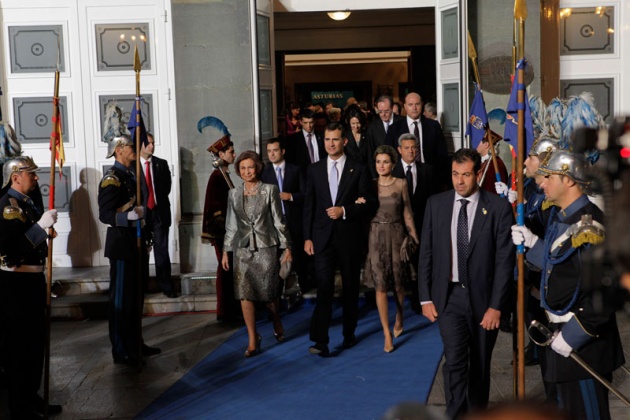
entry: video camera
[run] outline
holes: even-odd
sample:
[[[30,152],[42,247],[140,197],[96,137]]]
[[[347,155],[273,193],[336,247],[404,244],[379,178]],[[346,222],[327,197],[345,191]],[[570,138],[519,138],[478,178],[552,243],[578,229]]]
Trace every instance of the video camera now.
[[[583,255],[583,273],[593,293],[593,303],[604,308],[612,303],[617,310],[625,306],[630,315],[630,285],[622,286],[621,279],[630,278],[630,116],[616,119],[607,130],[597,130],[586,128],[576,130],[574,138],[574,151],[588,154],[599,153],[599,160],[588,170],[591,183],[590,193],[603,196],[605,217],[606,235],[604,246],[592,248],[592,252]]]

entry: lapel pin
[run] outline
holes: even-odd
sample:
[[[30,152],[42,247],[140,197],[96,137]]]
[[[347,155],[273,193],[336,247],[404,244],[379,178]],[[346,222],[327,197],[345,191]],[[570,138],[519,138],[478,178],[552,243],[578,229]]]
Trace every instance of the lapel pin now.
[[[487,215],[487,210],[484,208],[482,208],[482,213],[485,215]]]

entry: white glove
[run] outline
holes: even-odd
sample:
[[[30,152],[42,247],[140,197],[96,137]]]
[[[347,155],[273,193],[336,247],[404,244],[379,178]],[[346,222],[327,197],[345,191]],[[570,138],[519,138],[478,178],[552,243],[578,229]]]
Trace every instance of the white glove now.
[[[515,245],[519,245],[524,244],[524,247],[531,248],[535,245],[538,240],[538,236],[534,235],[527,227],[523,226],[514,225],[511,227],[512,233],[512,240]]]
[[[509,190],[507,184],[506,184],[502,182],[495,182],[495,189],[497,193],[497,194],[505,196],[507,196],[508,190]]]
[[[511,205],[517,201],[517,195],[518,197],[517,191],[513,190],[510,189],[508,192],[508,199]]]
[[[571,346],[567,344],[563,337],[562,332],[556,335],[556,336],[551,343],[551,348],[557,353],[565,357],[569,357],[573,350]]]
[[[144,214],[144,207],[142,206],[137,206],[131,211],[127,213],[128,215],[127,217],[129,221],[132,221],[137,220],[143,218]]]
[[[37,223],[42,229],[46,229],[51,227],[56,223],[58,218],[57,211],[56,209],[52,209],[43,213],[43,214]]]

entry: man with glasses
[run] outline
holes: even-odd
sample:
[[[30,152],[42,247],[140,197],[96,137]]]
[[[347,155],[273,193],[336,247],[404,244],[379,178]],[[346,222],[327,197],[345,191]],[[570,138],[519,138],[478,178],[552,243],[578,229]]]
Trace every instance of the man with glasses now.
[[[393,101],[391,97],[386,95],[382,95],[377,99],[375,111],[378,113],[379,118],[376,118],[369,126],[366,133],[368,162],[368,165],[372,178],[376,178],[378,175],[375,167],[374,152],[378,146],[383,145],[390,126],[397,121],[404,118],[392,112],[392,105]]]

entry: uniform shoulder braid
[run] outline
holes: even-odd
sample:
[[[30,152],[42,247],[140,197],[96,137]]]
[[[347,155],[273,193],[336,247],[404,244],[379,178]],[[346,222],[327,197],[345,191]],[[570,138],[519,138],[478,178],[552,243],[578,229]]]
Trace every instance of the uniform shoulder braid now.
[[[120,187],[121,183],[119,179],[115,174],[115,172],[113,169],[109,169],[101,181],[100,187],[105,188],[111,185],[113,185],[116,187]]]
[[[569,227],[567,233],[570,234],[573,248],[578,248],[583,245],[587,244],[596,245],[603,243],[605,236],[605,229],[603,225],[597,221],[593,220],[593,216],[590,214],[583,214],[579,222],[575,223]]]
[[[6,220],[12,220],[17,219],[22,222],[26,222],[26,217],[24,214],[22,209],[20,208],[16,199],[12,197],[9,200],[10,205],[5,207],[3,210],[3,218]]]

